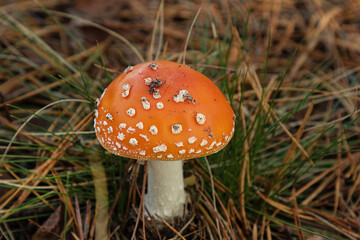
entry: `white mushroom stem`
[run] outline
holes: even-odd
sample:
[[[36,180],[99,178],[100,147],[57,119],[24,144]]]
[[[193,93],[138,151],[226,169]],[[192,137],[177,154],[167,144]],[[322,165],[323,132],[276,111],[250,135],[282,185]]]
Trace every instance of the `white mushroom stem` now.
[[[150,213],[155,219],[161,221],[154,215],[156,214],[165,219],[168,220],[174,217],[178,216],[182,217],[184,208],[185,198],[184,181],[183,174],[182,161],[155,161],[148,161],[148,172],[147,193],[145,198],[145,202],[146,206]]]

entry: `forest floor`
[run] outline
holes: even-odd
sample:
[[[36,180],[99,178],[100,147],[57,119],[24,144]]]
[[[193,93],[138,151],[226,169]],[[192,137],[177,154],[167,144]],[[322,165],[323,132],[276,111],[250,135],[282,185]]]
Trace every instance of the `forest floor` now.
[[[139,0],[60,0],[14,1],[0,0],[0,239],[92,239],[99,240],[106,236],[111,239],[360,239],[360,123],[359,119],[360,85],[360,2],[356,0],[345,1],[305,0],[223,0],[195,1],[167,0],[163,1]],[[184,171],[186,190],[189,195],[184,216],[165,223],[165,227],[159,228],[155,222],[144,218],[143,194],[145,190],[144,166],[135,161],[111,155],[101,148],[95,136],[93,126],[94,103],[108,84],[128,66],[157,59],[163,59],[184,63],[206,75],[216,83],[230,102],[237,116],[235,136],[223,151],[208,157],[185,161]],[[105,202],[108,208],[98,207]]]

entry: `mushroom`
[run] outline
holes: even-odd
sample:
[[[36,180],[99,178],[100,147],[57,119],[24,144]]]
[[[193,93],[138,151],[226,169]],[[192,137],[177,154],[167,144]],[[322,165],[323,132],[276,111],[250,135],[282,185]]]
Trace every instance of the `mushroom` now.
[[[182,164],[182,160],[197,158],[215,153],[225,147],[234,134],[235,119],[233,111],[225,97],[213,82],[202,74],[184,65],[167,61],[153,61],[139,64],[127,69],[124,73],[117,77],[105,90],[98,102],[95,112],[94,128],[98,139],[101,145],[113,154],[129,158],[148,161],[148,170],[147,193],[145,197],[145,204],[151,215],[157,215],[165,219],[183,215],[185,196]]]

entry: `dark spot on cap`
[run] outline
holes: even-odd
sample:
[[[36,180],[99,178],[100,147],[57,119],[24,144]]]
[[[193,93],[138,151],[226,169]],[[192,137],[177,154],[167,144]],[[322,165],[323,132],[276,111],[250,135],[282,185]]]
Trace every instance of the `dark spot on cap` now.
[[[160,80],[156,78],[155,80],[151,81],[149,86],[149,90],[148,90],[150,94],[151,94],[157,90],[154,88],[157,88],[161,86],[166,82],[164,81],[160,81]]]
[[[156,70],[157,66],[158,65],[154,62],[153,62],[149,64],[149,67],[155,70]]]
[[[211,131],[211,127],[207,128],[205,127],[203,131],[209,132],[209,138],[213,138],[213,133]]]

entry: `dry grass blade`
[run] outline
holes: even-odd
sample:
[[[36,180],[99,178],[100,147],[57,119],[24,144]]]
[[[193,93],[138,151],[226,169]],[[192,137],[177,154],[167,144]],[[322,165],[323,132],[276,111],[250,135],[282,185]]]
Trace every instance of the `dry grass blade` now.
[[[179,56],[178,62],[180,62],[182,56],[182,64],[186,65],[186,54],[187,48],[192,31],[193,28],[200,13],[205,3],[205,0],[199,8],[194,18],[188,31],[188,33],[185,42],[184,46],[183,55],[181,56]]]
[[[7,102],[0,104],[0,107],[6,105],[15,103],[29,98],[45,91],[61,85],[69,81],[69,78],[65,78],[61,80],[47,85],[30,92],[21,96],[15,98],[7,101]],[[79,75],[77,76],[75,75],[74,77],[79,77]]]
[[[205,220],[206,224],[211,228],[209,229],[217,229],[217,227],[213,220],[202,204],[198,203],[197,203],[196,207],[201,213],[201,217],[202,215]],[[212,234],[211,235],[212,237]]]
[[[51,171],[56,163],[56,159],[60,157],[73,143],[69,142],[70,136],[67,136],[58,147],[57,150],[52,153],[51,157],[35,170],[34,173],[27,177],[26,181],[22,184],[25,186],[35,179],[39,176],[44,177],[47,173]],[[13,208],[24,202],[31,192],[29,191],[23,191],[17,199],[12,205],[8,212]],[[0,209],[3,209],[10,201],[16,197],[19,192],[21,192],[22,188],[18,188],[6,201],[1,204]],[[80,122],[78,124],[73,130],[83,129],[84,125],[89,119],[93,115],[90,113]],[[35,180],[32,185],[34,186],[38,185],[42,180]],[[15,138],[17,134],[14,134],[14,136],[10,142],[7,149],[8,150]],[[36,114],[30,117],[22,126],[23,128],[29,120],[36,115]],[[2,162],[5,159],[7,152],[6,150],[2,158]],[[76,100],[72,99],[72,101],[87,102],[83,100]],[[59,102],[66,102],[71,100],[67,100],[61,101],[56,102],[56,105]],[[49,106],[43,108],[37,112],[37,114],[43,110]],[[21,131],[22,128],[20,127],[18,131]],[[50,105],[54,105],[55,103]],[[4,217],[7,215],[6,213]]]
[[[264,201],[272,206],[277,209],[284,212],[293,215],[291,214],[295,211],[289,207],[285,205],[268,198],[263,195],[262,193],[258,192],[257,193]],[[299,215],[298,213],[299,218],[306,220],[313,220],[315,219],[311,217],[306,215],[304,211],[300,209],[298,209]]]
[[[45,50],[47,51],[65,66],[73,71],[73,73],[79,74],[79,72],[65,59],[58,53],[53,49],[37,35],[35,34],[29,29],[14,18],[8,14],[0,8],[0,12],[13,24],[23,32],[24,34],[32,39]]]
[[[38,67],[38,70],[31,71],[27,73],[18,75],[9,79],[5,82],[0,85],[0,93],[5,95],[13,91],[18,87],[20,87],[23,81],[30,81],[30,79],[34,78],[40,74],[38,73],[47,72],[52,72],[52,65],[48,64],[43,65]],[[75,74],[70,77],[66,77],[62,79],[52,83],[42,86],[44,84],[38,84],[38,89],[31,91],[16,97],[17,98],[10,99],[4,102],[0,103],[0,107],[3,107],[9,104],[12,104],[27,99],[45,91],[61,85],[65,83],[71,79],[73,79],[79,76],[79,74]],[[89,56],[89,54],[93,54],[100,49],[106,48],[107,42],[102,42],[97,45],[91,47],[79,53],[74,55],[67,58],[66,59],[69,63],[73,63],[77,61],[80,61],[85,58]]]
[[[214,216],[215,219],[217,223],[219,223],[220,224],[215,226],[217,227],[215,228],[219,238],[222,239],[222,238],[229,239],[230,239],[230,236],[229,236],[223,221],[219,213],[215,208],[211,202],[205,195],[202,191],[198,191],[200,192],[200,194],[205,201],[206,205]]]
[[[240,239],[246,239],[244,235],[243,231],[239,225],[237,219],[241,220],[240,214],[239,214],[237,210],[234,206],[232,199],[229,199],[229,203],[228,206],[229,210],[228,211],[232,213],[231,215],[231,219],[234,226],[235,226],[238,233]]]
[[[189,1],[185,4],[180,1],[125,0],[121,1],[81,0],[75,1],[40,0],[15,2],[1,6],[0,109],[0,235],[7,239],[36,239],[36,225],[41,228],[56,208],[65,205],[60,233],[56,232],[61,239],[211,239],[312,239],[319,238],[360,239],[360,198],[359,77],[360,72],[359,19],[360,6],[357,1],[295,1],[233,0]],[[144,169],[135,161],[126,161],[104,152],[95,137],[91,122],[94,107],[90,104],[119,73],[129,65],[146,60],[161,59],[186,63],[211,78],[228,99],[237,115],[234,137],[225,150],[201,160],[184,162],[184,175],[189,195],[186,202],[184,218],[163,223],[164,229],[158,229],[154,217],[146,218]],[[102,210],[99,201],[112,203],[111,210]],[[103,165],[102,174],[97,175],[96,170],[100,159]],[[109,199],[104,197],[107,187]],[[100,236],[101,229],[108,233]]]
[[[292,143],[289,149],[282,162],[282,165],[274,176],[272,180],[268,185],[268,189],[273,183],[273,182],[277,182],[276,186],[272,187],[275,189],[278,189],[280,184],[281,184],[278,180],[283,174],[284,171],[286,167],[290,162],[293,158],[296,152],[296,148],[297,146],[295,142],[292,142]],[[311,114],[313,110],[314,104],[312,101],[308,109],[300,126],[297,132],[295,137],[297,142],[299,142],[304,132],[305,126],[310,117]]]
[[[319,17],[320,16],[313,16],[317,18],[318,18],[319,24],[317,24],[316,28],[309,28],[305,37],[307,38],[308,42],[307,47],[309,50],[313,50],[317,45],[321,39],[320,35],[328,25],[333,18],[338,14],[341,12],[339,8],[335,8],[327,14],[327,15]],[[299,56],[298,60],[294,63],[294,67],[291,70],[289,74],[289,78],[291,78],[295,77],[297,72],[299,72],[300,68],[302,67],[309,57],[309,56],[308,52],[305,52]]]
[[[76,228],[81,237],[82,235],[82,222],[81,218],[80,213],[75,211],[80,209],[76,209],[76,200],[74,204],[75,206],[75,210],[70,198],[67,193],[66,187],[65,185],[58,176],[59,176],[58,172],[55,169],[51,168],[52,172],[56,182],[59,189],[59,194],[58,192],[59,197],[64,204],[67,208],[68,213],[71,219],[75,221]],[[22,195],[23,202],[27,196]],[[22,202],[18,202],[17,205],[18,205]]]
[[[1,116],[0,117],[0,121],[2,124],[3,125],[12,129],[18,132],[19,126],[15,125],[5,118]],[[45,144],[39,139],[35,137],[29,135],[26,131],[23,131],[19,133],[20,135],[24,136],[31,141],[36,143],[40,145],[41,145]],[[1,159],[0,162],[1,164]]]
[[[207,165],[210,178],[210,183],[211,185],[213,202],[212,203],[214,208],[214,212],[215,211],[217,215],[218,213],[216,201],[216,197],[215,196],[216,194],[214,186],[214,182],[212,173],[210,165],[206,156],[204,158],[206,162]],[[220,232],[219,219],[217,218],[215,219],[218,233],[220,240],[221,238],[221,234]]]
[[[154,28],[152,34],[150,46],[148,49],[147,54],[147,61],[149,61],[156,59],[158,59],[161,49],[162,45],[163,34],[164,24],[163,20],[164,10],[164,0],[162,0],[160,3],[159,9],[157,13],[156,18],[154,22]],[[159,33],[159,38],[157,42],[158,45],[157,48],[156,54],[154,53],[156,36],[157,33],[159,28],[160,28]]]
[[[200,164],[196,164],[192,162],[190,162],[190,163],[195,170],[202,176],[206,178],[206,179],[211,181],[211,179],[209,175],[207,174],[204,166]],[[215,178],[214,180],[213,178],[214,187],[220,191],[226,193],[224,192],[232,193],[230,189],[228,188],[218,180]]]
[[[139,62],[143,62],[145,61],[144,59],[135,46],[124,37],[112,30],[104,27],[104,26],[98,24],[85,19],[78,16],[73,15],[66,13],[61,12],[52,10],[48,10],[51,11],[49,12],[55,15],[65,17],[71,19],[73,19],[82,23],[96,28],[101,30],[118,39],[129,47],[134,53],[137,57]]]
[[[80,211],[79,202],[77,197],[75,194],[75,205],[76,221],[78,229],[79,236],[80,240],[84,240],[83,225]]]
[[[218,201],[218,202],[222,209],[224,214],[225,214],[226,219],[226,223],[225,227],[227,228],[227,232],[230,234],[231,238],[232,239],[236,239],[235,234],[235,232],[232,226],[232,223],[230,219],[230,211],[227,209],[226,209],[218,195],[218,194],[214,193],[216,194],[216,198]]]
[[[170,229],[179,237],[184,240],[186,240],[179,232],[166,221],[161,217],[156,214],[156,217],[160,218],[163,223]]]
[[[259,80],[256,73],[253,68],[249,68],[248,66],[250,76],[253,76],[249,79],[251,79],[250,83],[252,83],[253,89],[254,89],[256,93],[258,98],[262,101],[261,104],[262,107],[264,112],[270,112],[271,116],[275,119],[284,131],[296,145],[306,158],[308,158],[308,160],[314,167],[314,164],[306,150],[305,150],[291,133],[281,121],[274,111],[271,109],[269,103],[266,101],[269,99],[264,98],[262,94],[263,91]]]
[[[346,229],[349,227],[347,226],[340,226],[337,224],[331,223],[331,222],[327,220],[332,218],[333,217],[327,218],[325,218],[311,210],[309,213],[309,215],[311,215],[321,222],[335,230],[339,233],[343,234],[349,238],[350,239],[355,240],[360,238],[360,235],[355,233],[350,230]]]
[[[181,234],[186,230],[184,229],[187,229],[190,224],[193,223],[194,219],[195,219],[195,215],[193,215],[185,225],[184,223],[184,225],[180,231],[178,231],[180,235]],[[170,240],[174,240],[178,239],[178,236],[175,237]],[[188,234],[190,236],[193,234],[190,234],[192,233]],[[160,235],[159,238],[161,239]],[[184,237],[186,237],[185,235]]]
[[[11,146],[13,141],[15,140],[18,135],[22,130],[28,123],[32,118],[36,117],[40,113],[46,109],[53,106],[54,105],[65,102],[84,102],[88,103],[89,102],[85,100],[75,99],[64,99],[52,103],[42,108],[37,111],[30,117],[26,120],[12,137],[12,138],[5,151],[1,158],[0,163],[2,164]]]
[[[270,109],[271,115],[277,120],[279,124],[287,135],[291,138],[291,139],[296,145],[303,154],[308,160],[311,164],[312,165],[314,166],[314,163],[307,152],[300,144],[297,140],[286,127],[279,119],[274,112]]]
[[[140,196],[141,198],[140,202],[139,209],[135,225],[131,239],[136,239],[137,228],[141,217],[143,224],[143,237],[146,238],[145,224],[145,193],[147,178],[147,164],[146,164],[144,173],[143,184]],[[136,187],[137,189],[137,184]]]
[[[301,240],[305,240],[304,235],[301,229],[301,221],[299,217],[298,216],[298,206],[296,198],[294,197],[295,198],[291,198],[293,199],[294,211],[294,221],[295,225],[299,228],[297,230],[299,239]],[[295,193],[295,189],[294,188],[292,192],[293,194]]]

